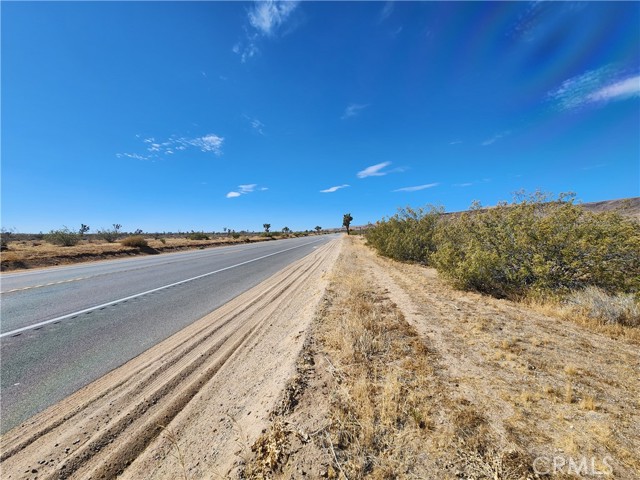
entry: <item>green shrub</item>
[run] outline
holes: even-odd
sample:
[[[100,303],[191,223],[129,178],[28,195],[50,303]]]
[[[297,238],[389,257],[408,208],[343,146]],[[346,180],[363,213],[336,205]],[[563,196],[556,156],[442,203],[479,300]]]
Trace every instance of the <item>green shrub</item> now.
[[[139,235],[135,235],[133,236],[127,237],[120,240],[119,242],[121,245],[129,247],[144,248],[148,246],[148,242],[143,236]]]
[[[45,240],[53,244],[63,246],[74,246],[78,244],[81,239],[80,235],[66,227],[62,227],[64,228],[56,230],[51,230],[48,234],[44,235]]]
[[[573,195],[560,195],[557,199],[537,193],[527,197],[520,195],[510,204],[503,202],[492,208],[482,209],[478,204],[462,214],[442,215],[442,210],[431,207],[427,210],[404,208],[391,218],[380,220],[366,234],[367,242],[381,254],[402,261],[418,262],[435,266],[442,275],[458,288],[478,291],[499,297],[520,298],[527,296],[563,296],[590,286],[597,287],[609,294],[628,293],[640,295],[640,224],[613,212],[591,213],[573,203]]]
[[[460,288],[471,289],[501,297],[519,297],[544,294],[562,295],[575,290],[580,290],[590,285],[599,287],[608,292],[637,292],[640,288],[640,225],[615,213],[592,213],[573,203],[573,197],[560,196],[557,200],[550,200],[545,196],[537,194],[510,204],[501,203],[497,207],[483,210],[477,209],[444,219],[438,225],[435,236],[436,250],[431,256],[431,261],[442,274]]]
[[[428,206],[426,210],[421,208],[415,210],[409,207],[401,209],[393,216],[387,219],[383,219],[367,230],[366,235],[367,243],[372,246],[381,254],[397,260],[424,263],[428,263],[430,256],[436,249],[434,238],[436,227],[443,212],[441,207]]]
[[[187,239],[192,240],[209,240],[210,238],[203,232],[191,232],[187,237]]]

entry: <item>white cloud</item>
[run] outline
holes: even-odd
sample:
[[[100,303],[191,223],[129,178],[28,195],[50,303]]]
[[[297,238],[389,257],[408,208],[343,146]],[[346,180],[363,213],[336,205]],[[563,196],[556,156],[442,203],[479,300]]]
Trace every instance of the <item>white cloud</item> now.
[[[360,111],[368,107],[370,105],[368,104],[349,104],[345,109],[344,113],[341,117],[342,120],[353,117],[358,115]]]
[[[340,189],[348,187],[350,187],[350,185],[346,184],[342,184],[344,185],[334,186],[327,189],[319,191],[322,193],[331,193],[335,192]]]
[[[258,134],[263,136],[265,135],[264,130],[265,125],[258,119],[256,118],[252,118],[245,115],[245,117],[249,122],[251,126]]]
[[[248,12],[248,19],[249,25],[244,25],[245,34],[245,38],[236,43],[232,48],[233,52],[239,55],[242,63],[246,62],[260,53],[259,44],[260,37],[275,37],[281,30],[298,6],[299,0],[256,0],[251,8]]]
[[[392,191],[395,192],[413,192],[435,187],[439,185],[439,183],[429,183],[431,184],[426,184],[417,186],[405,187],[394,190]]]
[[[628,98],[635,96],[640,96],[640,76],[635,76],[604,87],[588,96],[588,100],[593,101],[604,101]]]
[[[473,183],[471,182],[464,182],[466,183],[461,183],[453,184],[454,187],[468,187],[473,185]]]
[[[115,155],[119,158],[125,157],[134,159],[139,160],[149,160],[150,157],[148,156],[143,155],[126,153],[121,153],[123,154],[117,154]]]
[[[454,140],[449,143],[449,145],[455,145],[463,143],[461,140]]]
[[[258,184],[244,184],[242,185],[238,185],[237,190],[227,193],[226,198],[234,198],[254,192]],[[265,191],[269,189],[266,187],[262,187],[258,190]]]
[[[263,1],[256,1],[253,8],[249,13],[249,21],[252,26],[264,35],[269,36],[273,35],[278,28],[285,23],[285,22],[298,5],[298,1],[267,0]]]
[[[557,103],[557,107],[561,110],[569,110],[583,107],[590,104],[603,105],[611,101],[627,99],[640,96],[640,75],[630,76],[618,70],[611,65],[607,65],[598,69],[589,71],[566,80],[556,90],[549,92],[548,96]]]
[[[497,134],[481,143],[482,146],[488,146],[503,138],[507,136],[511,133],[510,131],[506,131]]]
[[[390,165],[391,165],[391,162],[383,162],[378,164],[370,166],[361,171],[357,173],[357,178],[364,178],[372,176],[383,176],[390,172],[382,172],[381,170]]]
[[[201,137],[190,138],[182,137],[178,138],[174,136],[165,142],[156,141],[154,137],[150,137],[142,140],[146,147],[147,155],[134,154],[126,153],[116,154],[119,158],[123,156],[140,160],[147,160],[153,158],[159,158],[160,154],[171,155],[186,150],[191,147],[196,148],[205,153],[213,153],[218,156],[222,155],[222,147],[225,139],[215,134],[208,134]]]

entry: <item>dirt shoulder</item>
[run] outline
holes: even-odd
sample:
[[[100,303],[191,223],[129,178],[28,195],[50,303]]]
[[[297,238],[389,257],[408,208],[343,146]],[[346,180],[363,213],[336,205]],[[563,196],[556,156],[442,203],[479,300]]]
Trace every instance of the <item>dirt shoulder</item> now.
[[[268,424],[268,413],[273,410],[287,379],[293,375],[295,362],[302,347],[306,332],[326,287],[328,274],[339,252],[341,242],[335,241],[326,245],[153,348],[4,435],[1,441],[2,478],[133,478],[228,478],[239,461],[248,454],[250,445]]]
[[[272,413],[272,425],[253,446],[254,452],[244,471],[246,478],[409,478],[432,479],[461,478],[604,478],[634,479],[640,477],[640,354],[637,343],[623,338],[612,338],[571,322],[543,315],[520,304],[453,290],[441,281],[434,270],[380,258],[357,239],[348,239],[307,343],[280,407]]]

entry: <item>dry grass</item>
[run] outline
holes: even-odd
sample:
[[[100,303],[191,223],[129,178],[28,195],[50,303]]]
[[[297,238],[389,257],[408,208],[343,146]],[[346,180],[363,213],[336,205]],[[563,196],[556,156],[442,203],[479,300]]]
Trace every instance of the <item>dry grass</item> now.
[[[379,258],[355,239],[349,239],[335,272],[325,311],[317,318],[315,334],[319,357],[312,378],[325,376],[322,388],[312,389],[305,408],[284,417],[291,425],[317,408],[327,420],[314,443],[322,451],[320,469],[310,469],[311,478],[409,478],[432,479],[475,478],[516,479],[543,478],[593,478],[568,474],[566,468],[551,476],[536,476],[532,462],[539,457],[595,462],[602,472],[613,467],[613,478],[638,478],[640,463],[636,453],[639,447],[640,384],[637,372],[640,359],[634,340],[627,334],[611,334],[612,329],[638,332],[638,328],[603,324],[592,319],[587,323],[542,314],[523,304],[456,291],[440,281],[433,270]],[[317,465],[300,455],[300,446],[290,449],[279,470],[258,478],[303,478],[295,465]]]

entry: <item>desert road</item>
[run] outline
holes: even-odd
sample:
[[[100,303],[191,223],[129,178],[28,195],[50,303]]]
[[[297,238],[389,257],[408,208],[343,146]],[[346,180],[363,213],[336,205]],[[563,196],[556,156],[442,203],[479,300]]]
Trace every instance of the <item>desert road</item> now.
[[[0,347],[1,357],[1,429],[3,433],[136,356],[271,276],[278,271],[337,237],[337,234],[318,237],[308,237],[109,261],[6,274],[0,277],[1,301]]]

